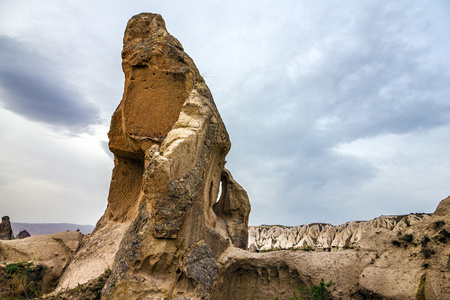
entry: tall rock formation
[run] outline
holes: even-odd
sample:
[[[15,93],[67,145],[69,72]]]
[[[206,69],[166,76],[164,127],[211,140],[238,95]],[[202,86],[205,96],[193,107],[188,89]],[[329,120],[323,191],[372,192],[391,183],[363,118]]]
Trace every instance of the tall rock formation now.
[[[110,148],[115,157],[107,208],[90,237],[85,239],[60,279],[58,289],[72,288],[98,277],[108,268],[112,272],[102,291],[102,299],[199,299],[228,300],[289,298],[298,285],[320,284],[321,279],[337,283],[330,289],[333,297],[347,299],[450,299],[450,198],[443,200],[434,214],[418,220],[409,217],[403,221],[385,219],[375,220],[369,229],[353,221],[340,228],[318,224],[298,228],[296,235],[281,228],[276,228],[279,234],[287,233],[285,240],[294,245],[313,245],[318,248],[335,247],[341,251],[273,251],[266,253],[252,253],[247,251],[249,203],[247,194],[225,168],[225,157],[230,148],[229,137],[210,92],[191,59],[184,51],[180,43],[167,32],[163,19],[159,15],[144,13],[131,18],[126,28],[122,55],[125,78],[124,96],[112,118],[110,133]],[[258,238],[251,232],[253,248],[264,247],[266,240],[273,244],[282,241],[273,234],[269,240],[261,230]],[[35,236],[20,242],[24,245]]]
[[[59,289],[76,286],[100,275],[107,268],[112,269],[112,274],[103,291],[105,299],[124,299],[209,298],[216,284],[218,270],[217,259],[229,247],[247,248],[247,229],[250,206],[246,192],[233,178],[225,166],[225,158],[231,146],[228,134],[209,90],[191,58],[185,53],[179,41],[167,32],[164,21],[160,15],[145,13],[133,17],[128,23],[123,42],[122,65],[125,76],[125,89],[122,100],[112,116],[109,147],[114,154],[114,166],[106,210],[86,244],[77,254],[60,281]],[[219,198],[220,184],[222,193]]]
[[[10,240],[14,239],[14,235],[12,229],[9,216],[3,216],[0,225],[0,240]]]

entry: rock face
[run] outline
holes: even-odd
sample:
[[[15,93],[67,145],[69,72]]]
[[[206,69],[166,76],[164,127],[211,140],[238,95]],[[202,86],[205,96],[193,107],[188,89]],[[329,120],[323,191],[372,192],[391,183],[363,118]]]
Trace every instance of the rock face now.
[[[319,284],[322,278],[327,282],[331,280],[336,283],[331,289],[332,297],[346,299],[450,299],[450,213],[450,197],[443,199],[433,215],[412,215],[400,217],[398,221],[391,217],[382,217],[359,225],[343,234],[347,238],[341,239],[336,233],[334,240],[343,241],[354,241],[342,245],[350,245],[337,251],[311,251],[293,250],[273,251],[262,253],[253,253],[237,249],[231,249],[219,259],[218,288],[214,291],[213,299],[273,299],[276,295],[283,299],[290,298],[297,285]],[[316,224],[302,227],[305,231],[310,230],[311,246],[317,247],[318,238],[332,228],[321,224],[322,229]],[[287,241],[291,238],[277,238],[275,230],[279,230],[279,235],[288,233],[292,230],[276,226],[272,237],[267,239],[273,241],[282,247],[282,241]],[[346,228],[356,225],[351,222],[344,224]],[[250,241],[254,234],[250,229]]]
[[[109,135],[110,141],[109,146],[115,157],[107,208],[90,238],[77,254],[60,281],[59,289],[76,286],[100,275],[107,267],[113,271],[103,291],[104,299],[165,299],[176,298],[209,299],[217,283],[218,266],[216,261],[228,247],[247,248],[247,230],[250,207],[247,193],[233,178],[225,167],[225,158],[231,146],[228,134],[208,88],[192,60],[184,51],[180,43],[166,31],[164,20],[158,14],[143,13],[134,17],[129,21],[125,32],[122,65],[125,76],[125,90],[121,101],[112,118]],[[223,194],[218,199],[220,186]]]
[[[374,229],[384,229],[392,231],[396,233],[407,228],[411,225],[431,217],[429,214],[411,214],[404,216],[384,216],[368,221],[354,221],[336,226],[320,223],[290,227],[273,225],[269,226],[265,225],[256,227],[249,227],[249,247],[253,247],[257,250],[292,249],[301,249],[331,251],[354,247],[356,247],[361,239],[365,232]]]
[[[56,281],[61,275],[65,268],[71,260],[79,246],[83,238],[83,233],[66,231],[54,234],[29,237],[25,239],[21,239],[0,241],[0,264],[5,264],[23,262],[31,262],[37,265],[43,265],[49,268],[51,271],[52,280]]]
[[[3,216],[0,225],[0,240],[10,240],[14,239],[14,235],[11,227],[10,218],[7,216]]]
[[[31,236],[26,230],[22,230],[19,232],[20,233],[16,235],[16,239],[21,239],[26,238]]]

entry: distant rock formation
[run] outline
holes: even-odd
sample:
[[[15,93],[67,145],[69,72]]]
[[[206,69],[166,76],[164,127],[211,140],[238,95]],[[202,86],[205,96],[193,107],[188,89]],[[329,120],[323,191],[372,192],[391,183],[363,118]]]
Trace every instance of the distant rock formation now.
[[[253,247],[257,250],[296,249],[320,250],[327,251],[336,250],[355,247],[366,231],[376,228],[381,228],[398,232],[412,225],[425,219],[430,218],[430,214],[411,214],[404,216],[384,216],[368,221],[354,221],[336,226],[329,224],[317,223],[290,227],[275,225],[270,226],[266,225],[255,227],[249,227],[249,247]]]
[[[9,216],[3,216],[0,225],[0,240],[10,240],[14,239],[14,235],[12,230]]]
[[[14,232],[18,232],[22,230],[26,230],[28,232],[33,236],[38,235],[44,235],[56,233],[69,230],[70,231],[76,231],[78,228],[82,234],[89,234],[93,231],[95,227],[91,225],[84,225],[68,223],[25,223],[11,222],[11,226]]]
[[[109,135],[110,141],[109,146],[115,157],[107,208],[88,241],[78,252],[60,280],[58,289],[75,286],[101,275],[107,267],[113,270],[103,292],[104,299],[209,299],[217,284],[218,258],[230,247],[247,248],[250,205],[246,192],[233,178],[225,166],[225,158],[231,146],[226,129],[209,90],[191,58],[185,53],[180,42],[167,32],[164,21],[160,15],[145,13],[132,17],[125,29],[122,66],[125,74],[125,89],[122,100],[112,117]],[[219,198],[220,185],[222,193]]]
[[[19,234],[16,235],[16,239],[21,239],[26,238],[32,236],[28,233],[29,232],[25,230],[21,230],[19,233]]]

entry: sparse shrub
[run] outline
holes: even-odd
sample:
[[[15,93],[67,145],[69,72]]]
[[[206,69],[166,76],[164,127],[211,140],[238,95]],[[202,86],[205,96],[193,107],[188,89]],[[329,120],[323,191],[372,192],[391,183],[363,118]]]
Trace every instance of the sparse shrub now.
[[[446,243],[449,238],[450,240],[450,234],[446,229],[442,229],[444,230],[441,230],[437,236],[435,236],[436,240],[437,240],[442,243]]]
[[[426,263],[426,262],[421,265],[421,266],[426,269],[427,268],[429,267],[429,263]]]
[[[445,221],[441,220],[438,220],[434,222],[433,225],[433,226],[435,230],[439,230],[441,228],[445,225]]]
[[[330,281],[326,284],[323,278],[322,279],[318,286],[311,284],[308,286],[298,286],[296,291],[293,292],[294,296],[293,298],[289,298],[289,300],[327,300],[332,299],[328,288],[335,284],[334,282]],[[280,300],[277,296],[274,300]]]
[[[415,239],[414,238],[412,234],[406,234],[404,235],[400,238],[400,239],[408,243],[413,243],[411,242]]]
[[[433,249],[425,248],[420,251],[425,255],[423,256],[427,259],[431,257],[431,256],[435,254],[435,251]]]
[[[422,238],[421,243],[422,247],[427,247],[428,242],[429,242],[431,241],[429,237],[426,235]]]
[[[312,247],[308,246],[303,246],[305,247],[301,247],[300,250],[307,251],[307,252],[311,251],[315,251],[314,250]]]
[[[20,270],[20,266],[19,268],[20,263],[18,264],[10,264],[6,265],[5,269],[6,273],[11,275],[14,274],[18,273]]]
[[[51,300],[77,299],[86,299],[101,300],[101,292],[103,288],[111,274],[111,270],[107,269],[103,274],[96,279],[94,279],[84,284],[80,284],[75,288],[69,290],[63,291],[58,294],[46,297],[46,299]]]
[[[394,246],[400,247],[402,244],[401,242],[397,240],[393,240],[392,243]]]

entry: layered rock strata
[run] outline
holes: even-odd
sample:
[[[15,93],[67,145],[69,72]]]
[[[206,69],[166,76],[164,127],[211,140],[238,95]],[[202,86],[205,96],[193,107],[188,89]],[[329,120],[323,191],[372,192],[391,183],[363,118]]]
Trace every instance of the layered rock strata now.
[[[103,291],[104,299],[167,299],[176,298],[209,299],[217,283],[218,266],[216,261],[228,247],[247,248],[247,229],[250,206],[246,192],[233,178],[225,166],[225,158],[231,146],[228,134],[209,90],[191,58],[185,53],[180,42],[167,32],[164,21],[158,14],[143,13],[134,17],[129,21],[125,32],[122,65],[125,76],[125,90],[121,101],[112,118],[109,135],[110,141],[109,146],[114,155],[114,163],[107,208],[88,241],[77,254],[60,281],[59,289],[76,286],[100,275],[107,267],[113,271]],[[222,196],[218,195],[222,185]]]
[[[404,216],[382,216],[369,221],[352,221],[336,226],[330,224],[318,223],[290,227],[277,225],[271,225],[253,226],[249,227],[249,249],[260,250],[291,249],[301,249],[329,251],[355,247],[361,239],[365,232],[377,228],[393,231],[396,233],[407,228],[412,225],[425,219],[430,218],[430,214],[412,214]]]

